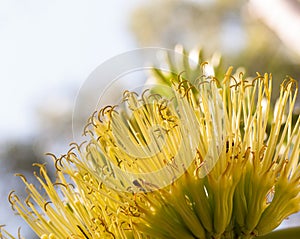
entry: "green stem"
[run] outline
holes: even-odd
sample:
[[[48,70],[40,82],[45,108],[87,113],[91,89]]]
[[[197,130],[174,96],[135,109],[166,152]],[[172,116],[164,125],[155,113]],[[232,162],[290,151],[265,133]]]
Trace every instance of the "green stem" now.
[[[268,234],[264,236],[258,238],[261,239],[287,239],[285,238],[291,239],[295,239],[299,238],[300,232],[300,227],[297,227],[293,228],[289,228],[275,231]]]
[[[253,236],[249,234],[245,235],[240,235],[239,234],[238,239],[249,239],[253,238]]]

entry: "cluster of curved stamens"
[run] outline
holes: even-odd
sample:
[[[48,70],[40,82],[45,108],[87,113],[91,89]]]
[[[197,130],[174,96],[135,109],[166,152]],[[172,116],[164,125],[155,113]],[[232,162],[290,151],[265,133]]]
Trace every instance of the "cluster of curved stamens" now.
[[[184,72],[171,81],[171,93],[167,96],[162,96],[152,91],[146,91],[139,97],[136,93],[125,91],[123,97],[123,103],[118,106],[108,106],[93,114],[84,130],[84,135],[90,137],[89,141],[81,144],[71,143],[68,153],[57,159],[52,153],[56,170],[56,180],[51,182],[44,165],[37,165],[40,169],[40,174],[34,174],[45,192],[45,197],[19,173],[19,175],[27,188],[29,197],[23,203],[13,191],[9,196],[9,200],[13,207],[42,239],[69,238],[206,238],[214,239],[229,238],[250,238],[268,233],[279,225],[287,216],[300,210],[300,169],[299,160],[300,132],[299,128],[300,118],[293,122],[292,112],[298,90],[297,82],[290,78],[282,83],[279,99],[273,117],[271,113],[271,90],[272,80],[270,75],[258,76],[253,79],[244,79],[242,73],[233,75],[230,67],[222,81],[212,76],[203,75],[192,82],[184,77]],[[194,155],[191,160],[186,159],[189,155]],[[224,117],[220,119],[213,114]],[[7,238],[13,238],[9,233]]]

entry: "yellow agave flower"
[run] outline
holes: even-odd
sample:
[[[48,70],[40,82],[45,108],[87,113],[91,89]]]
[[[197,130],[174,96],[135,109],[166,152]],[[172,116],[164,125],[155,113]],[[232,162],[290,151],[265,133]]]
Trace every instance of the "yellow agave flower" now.
[[[108,106],[92,115],[84,133],[90,137],[89,141],[79,145],[72,143],[70,151],[58,159],[54,157],[57,177],[55,183],[50,180],[44,165],[38,165],[40,172],[35,174],[45,193],[43,197],[37,188],[20,175],[29,192],[28,198],[22,203],[14,192],[8,196],[13,208],[42,239],[69,238],[202,238],[251,238],[269,233],[291,214],[300,211],[300,166],[299,161],[300,139],[300,117],[295,120],[292,113],[298,91],[297,82],[289,77],[281,85],[279,97],[273,115],[271,111],[272,78],[269,74],[259,75],[252,79],[244,79],[242,74],[233,74],[231,66],[220,80],[204,73],[193,82],[185,79],[181,73],[170,82],[170,94],[163,96],[147,90],[140,96],[132,92],[125,92],[123,102],[120,106]],[[13,238],[10,234],[6,233],[3,238]]]

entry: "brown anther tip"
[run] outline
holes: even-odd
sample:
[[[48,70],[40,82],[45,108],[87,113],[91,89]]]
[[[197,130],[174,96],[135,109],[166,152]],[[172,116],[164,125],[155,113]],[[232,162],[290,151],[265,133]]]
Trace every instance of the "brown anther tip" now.
[[[51,157],[55,160],[56,159],[56,155],[50,152],[45,153],[46,156],[50,156]]]
[[[47,212],[47,205],[53,202],[49,201],[45,203],[43,207],[45,212]]]
[[[26,178],[23,174],[19,173],[16,173],[15,176],[20,177],[23,181],[27,183],[27,179]]]

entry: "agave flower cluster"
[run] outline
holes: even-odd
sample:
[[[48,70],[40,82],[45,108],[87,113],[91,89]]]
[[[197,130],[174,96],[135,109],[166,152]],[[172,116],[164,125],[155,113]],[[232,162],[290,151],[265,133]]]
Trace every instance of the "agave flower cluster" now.
[[[23,203],[13,191],[9,197],[12,207],[42,239],[71,238],[196,238],[204,239],[235,238],[251,238],[269,233],[291,214],[300,211],[300,166],[299,162],[300,140],[300,118],[293,117],[293,111],[298,91],[297,82],[289,77],[281,85],[279,97],[275,107],[271,105],[272,83],[272,76],[266,74],[247,79],[241,74],[234,74],[231,66],[223,75],[223,80],[204,73],[192,81],[182,74],[174,75],[169,79],[170,94],[158,95],[151,89],[140,96],[132,92],[124,92],[123,107],[108,106],[93,114],[84,130],[90,140],[80,145],[72,142],[70,151],[59,158],[54,158],[57,178],[54,182],[50,180],[44,165],[38,165],[39,171],[36,176],[46,195],[42,196],[37,187],[28,182],[25,177],[21,177],[29,192],[28,198]],[[4,238],[14,238],[8,232]]]

